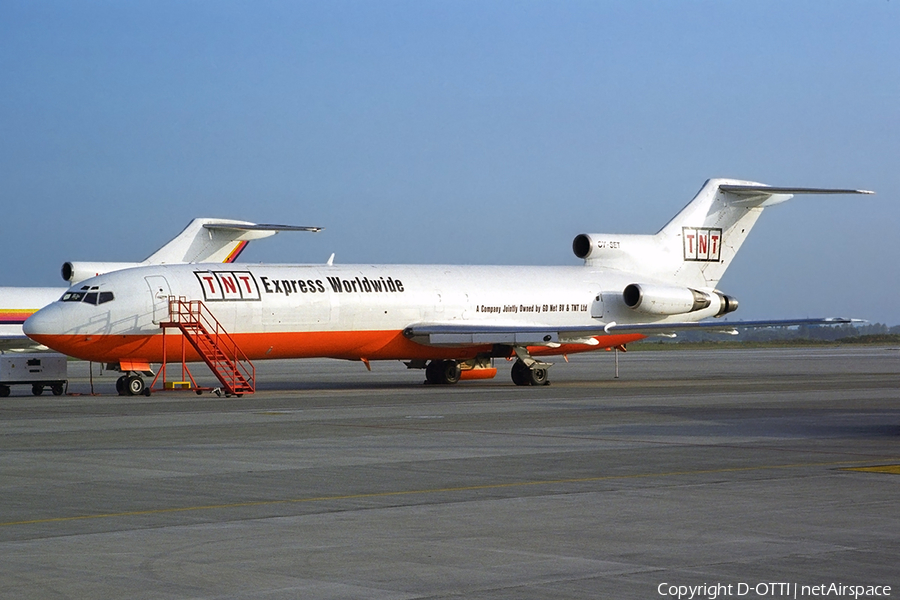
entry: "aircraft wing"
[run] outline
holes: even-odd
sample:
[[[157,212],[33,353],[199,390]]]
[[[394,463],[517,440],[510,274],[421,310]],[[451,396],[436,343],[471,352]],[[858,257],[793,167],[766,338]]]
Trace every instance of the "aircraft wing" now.
[[[527,346],[552,345],[568,343],[581,343],[589,345],[599,345],[600,341],[593,338],[597,336],[620,334],[669,335],[682,331],[707,331],[715,333],[737,334],[738,330],[781,326],[850,324],[863,321],[858,319],[836,318],[813,318],[811,319],[661,323],[618,324],[614,322],[587,326],[541,326],[493,325],[472,323],[450,324],[418,324],[407,327],[403,332],[406,337],[423,345],[448,347],[487,344],[498,344],[516,346]]]

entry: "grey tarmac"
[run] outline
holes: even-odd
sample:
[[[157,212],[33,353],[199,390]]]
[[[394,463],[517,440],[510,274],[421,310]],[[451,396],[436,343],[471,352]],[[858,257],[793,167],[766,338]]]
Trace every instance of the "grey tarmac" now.
[[[171,391],[146,397],[118,397],[114,391],[115,374],[93,367],[93,396],[86,363],[71,363],[69,395],[33,397],[22,387],[0,402],[0,598],[342,598],[397,599],[452,598],[517,599],[672,598],[665,587],[771,582],[892,586],[892,596],[900,596],[900,509],[900,349],[847,346],[833,348],[702,350],[620,353],[620,379],[614,379],[614,354],[602,352],[556,360],[550,387],[514,387],[505,360],[496,379],[448,386],[423,386],[424,374],[397,363],[373,363],[371,373],[360,363],[323,360],[257,362],[258,392],[238,399]],[[207,384],[212,381],[199,365],[194,370]]]

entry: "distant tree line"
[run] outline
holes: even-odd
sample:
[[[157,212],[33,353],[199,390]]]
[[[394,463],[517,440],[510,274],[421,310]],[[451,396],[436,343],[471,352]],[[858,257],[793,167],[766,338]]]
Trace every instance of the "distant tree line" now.
[[[742,331],[736,336],[718,333],[702,332],[679,332],[676,338],[667,339],[651,338],[647,341],[657,341],[663,343],[698,342],[746,342],[811,341],[858,343],[865,342],[887,342],[900,343],[900,325],[890,326],[881,323],[852,325],[848,324],[831,326],[813,325],[803,325],[791,327],[774,327]]]

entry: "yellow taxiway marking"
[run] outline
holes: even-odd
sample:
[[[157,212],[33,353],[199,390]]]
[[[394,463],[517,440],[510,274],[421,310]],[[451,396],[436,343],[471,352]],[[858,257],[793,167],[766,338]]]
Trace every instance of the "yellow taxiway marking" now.
[[[868,466],[866,467],[848,467],[843,470],[876,473],[884,473],[900,475],[900,465],[895,464],[895,465]]]
[[[459,492],[506,489],[520,487],[585,483],[605,481],[658,478],[746,472],[817,467],[838,467],[859,462],[857,461],[840,461],[838,462],[800,463],[746,467],[679,471],[622,475],[615,475],[549,480],[526,481],[439,488],[405,490],[285,499],[253,501],[195,506],[163,508],[88,515],[82,515],[4,522],[0,522],[0,527],[68,522],[97,519],[107,519],[197,511],[217,510],[304,503],[339,501]],[[863,467],[854,470],[862,470],[875,469],[880,467]]]

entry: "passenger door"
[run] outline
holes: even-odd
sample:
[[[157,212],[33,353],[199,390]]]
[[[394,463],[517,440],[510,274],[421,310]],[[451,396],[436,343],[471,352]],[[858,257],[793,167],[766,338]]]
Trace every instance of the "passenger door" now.
[[[163,321],[169,320],[169,298],[171,295],[170,287],[167,280],[164,276],[155,275],[144,277],[147,283],[151,294],[153,307],[153,323],[158,324]]]

